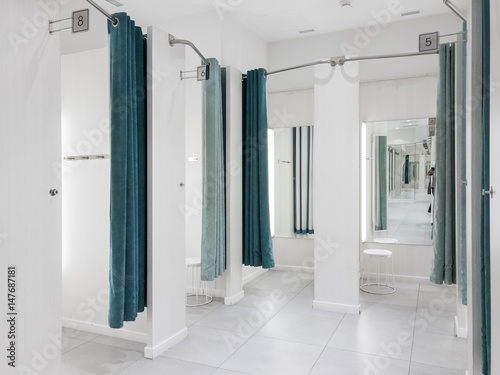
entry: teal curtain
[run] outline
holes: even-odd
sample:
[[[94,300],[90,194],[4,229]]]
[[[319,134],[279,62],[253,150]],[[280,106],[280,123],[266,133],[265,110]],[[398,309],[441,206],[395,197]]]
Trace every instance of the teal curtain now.
[[[312,185],[313,161],[313,126],[293,127],[293,178],[294,182],[293,186],[294,206],[294,232],[297,234],[314,234],[313,217]]]
[[[434,256],[430,281],[437,284],[451,284],[456,283],[456,269],[455,258],[456,254],[455,203],[455,82],[455,45],[441,45],[439,51],[439,75],[437,109],[436,142],[436,166],[434,175],[436,179],[433,236]]]
[[[491,314],[490,261],[490,195],[482,195],[481,220],[481,287],[482,315],[482,337],[483,359],[483,375],[490,375],[491,371]],[[482,34],[483,39],[482,46],[482,126],[482,189],[490,190],[490,84],[490,6],[488,0],[483,0],[482,5]]]
[[[203,149],[203,200],[202,223],[201,266],[201,279],[205,281],[211,281],[220,276],[225,270],[225,181],[225,157],[222,90],[221,71],[220,65],[216,59],[210,58],[210,79],[204,82],[204,105],[205,115]]]
[[[124,13],[118,13],[119,25],[115,28],[108,21],[108,31],[110,35],[110,74],[111,78],[110,93],[111,148],[110,235],[110,303],[108,320],[110,328],[122,328],[124,321],[134,321],[139,312],[143,312],[146,305],[146,255],[147,247],[146,230],[147,226],[146,185],[147,181],[146,152],[146,89],[144,75],[145,68],[143,38],[142,30]]]
[[[263,68],[247,72],[246,78],[243,82],[243,263],[250,266],[268,268],[274,267],[274,260],[270,224],[268,173],[268,155],[266,87],[266,72]]]
[[[387,136],[374,136],[374,177],[375,181],[374,186],[374,230],[377,231],[387,230]]]

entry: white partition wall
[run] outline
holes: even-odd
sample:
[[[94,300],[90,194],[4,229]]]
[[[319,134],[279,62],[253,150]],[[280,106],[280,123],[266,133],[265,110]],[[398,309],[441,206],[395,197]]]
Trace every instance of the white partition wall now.
[[[153,27],[148,27],[148,108],[148,281],[148,341],[144,356],[152,359],[179,342],[187,335],[185,320],[185,288],[186,284],[185,249],[185,222],[181,212],[185,201],[184,183],[185,175],[185,141],[185,112],[184,107],[185,103],[184,86],[178,73],[185,68],[185,47],[181,45],[170,47],[168,39],[168,34]]]
[[[1,52],[0,75],[0,173],[2,181],[0,185],[0,275],[2,282],[1,348],[0,375],[20,374],[59,375],[61,366],[61,191],[60,166],[61,151],[60,70],[59,35],[50,36],[46,24],[35,27],[30,20],[48,18],[42,2],[23,0],[19,1],[2,1],[0,15],[0,48]],[[57,189],[60,193],[53,196],[48,193],[52,189]],[[17,270],[9,272],[8,266],[15,266]],[[59,13],[55,10],[51,15],[57,18]],[[15,294],[14,298],[7,293]]]
[[[244,294],[242,287],[242,193],[243,184],[242,177],[242,72],[232,66],[225,69],[226,81],[226,251],[227,261],[226,280],[226,293],[225,304],[231,306],[243,298]]]
[[[351,313],[359,313],[359,251],[360,229],[359,157],[360,142],[359,131],[359,93],[358,62],[348,62],[345,66],[332,68],[328,65],[318,65],[315,69],[315,96],[314,173],[313,182],[314,188],[315,258],[315,283],[314,308]]]

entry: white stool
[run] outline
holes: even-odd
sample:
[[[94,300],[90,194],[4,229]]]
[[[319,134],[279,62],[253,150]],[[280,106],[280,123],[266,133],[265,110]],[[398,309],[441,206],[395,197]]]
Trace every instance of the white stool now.
[[[363,256],[364,270],[361,276],[361,283],[360,290],[367,293],[373,294],[384,295],[395,293],[394,274],[394,269],[392,252],[388,250],[378,249],[368,249],[363,251]],[[375,274],[372,272],[367,275],[366,274],[367,265],[368,261],[375,261]],[[382,268],[382,263],[385,263],[385,275],[381,274]],[[376,280],[372,280],[373,277]]]
[[[191,307],[195,307],[208,304],[213,301],[214,287],[214,282],[201,281],[201,258],[195,258],[186,258],[187,274],[187,285],[188,291],[186,294],[186,306]]]
[[[392,244],[398,243],[398,239],[392,238],[377,238],[373,240],[375,243]]]

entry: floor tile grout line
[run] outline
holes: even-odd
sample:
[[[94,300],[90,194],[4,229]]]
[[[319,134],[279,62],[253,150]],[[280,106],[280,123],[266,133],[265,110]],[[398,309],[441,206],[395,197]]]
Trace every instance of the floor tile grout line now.
[[[415,320],[413,326],[412,345],[411,343],[410,359],[409,366],[408,375],[411,375],[411,367],[413,356],[414,345],[415,341],[416,323],[416,322],[418,315],[418,310],[420,294],[420,282],[419,284],[417,296],[417,306],[415,310]]]
[[[283,309],[299,294],[297,293],[289,302],[284,305],[270,318],[258,329],[246,340],[245,341],[241,346],[224,361],[217,369],[222,369],[221,366],[222,366],[228,361],[246,344],[258,333],[261,329]],[[273,291],[276,290],[275,288]],[[291,294],[293,293],[288,293]]]
[[[69,353],[85,344],[91,341],[84,341],[80,340],[78,341],[82,341],[82,343],[71,349],[66,352],[62,353],[61,352],[61,357]]]
[[[120,370],[116,373],[113,375],[118,375],[134,364],[144,358],[143,356],[141,357],[136,360],[132,362],[128,365],[127,366]]]
[[[340,326],[344,320],[346,316],[345,312],[344,315],[342,318],[326,343],[326,344],[308,373],[308,375],[310,375],[314,368],[317,364],[319,360],[325,351],[328,347],[328,345]]]

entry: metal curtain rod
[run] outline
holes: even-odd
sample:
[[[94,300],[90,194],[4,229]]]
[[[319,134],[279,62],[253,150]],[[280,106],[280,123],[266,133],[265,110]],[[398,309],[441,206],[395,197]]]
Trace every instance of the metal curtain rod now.
[[[341,58],[338,62],[339,65],[344,65],[345,62],[354,61],[360,61],[376,59],[386,59],[391,58],[408,57],[415,56],[428,55],[439,54],[438,50],[434,51],[423,52],[407,53],[395,54],[383,55],[379,55],[360,57],[345,58]]]
[[[176,39],[173,35],[169,34],[169,42],[170,46],[174,46],[176,44],[182,44],[190,46],[199,56],[207,66],[210,66],[210,63],[203,55],[193,43],[187,40],[181,39]]]
[[[93,6],[100,12],[109,19],[114,27],[118,26],[119,22],[119,19],[113,16],[107,12],[105,10],[92,0],[86,0],[87,2]]]
[[[329,64],[333,67],[337,66],[337,62],[332,58],[324,60],[320,60],[313,62],[304,64],[291,67],[273,71],[268,72],[265,74],[266,76],[278,73],[297,69],[305,67],[323,64]]]
[[[439,54],[438,50],[434,51],[423,52],[409,53],[395,54],[387,55],[381,55],[361,57],[346,58],[344,57],[333,57],[329,59],[321,60],[278,70],[268,72],[264,75],[269,75],[288,71],[311,66],[323,64],[329,64],[333,67],[338,65],[342,66],[345,62],[354,61],[358,61],[376,59],[383,59],[414,56]],[[242,76],[245,80],[246,75]]]
[[[444,4],[450,8],[458,17],[462,19],[462,21],[466,22],[467,20],[466,18],[461,12],[451,1],[452,0],[443,0]]]

